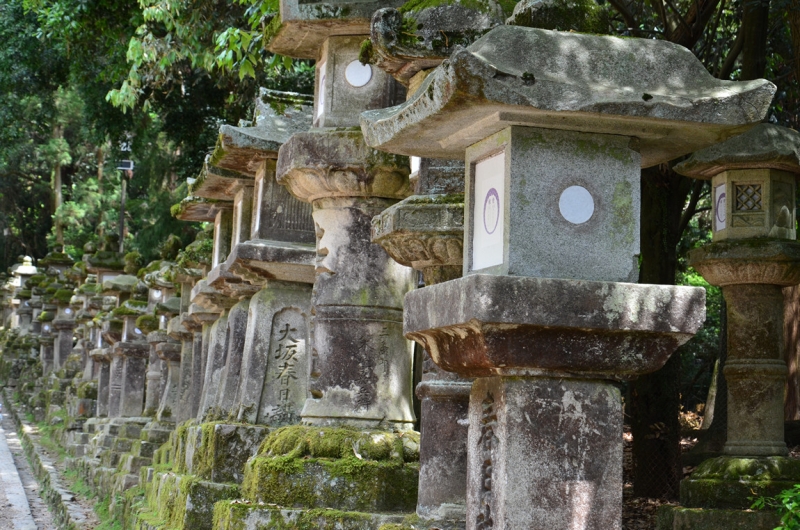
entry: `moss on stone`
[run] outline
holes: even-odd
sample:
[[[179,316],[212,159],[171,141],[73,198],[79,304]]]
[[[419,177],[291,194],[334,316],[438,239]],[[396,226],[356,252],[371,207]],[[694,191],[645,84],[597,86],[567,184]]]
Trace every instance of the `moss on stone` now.
[[[413,13],[421,11],[425,9],[449,5],[458,4],[469,9],[473,9],[480,12],[493,14],[498,6],[502,9],[504,17],[510,16],[517,2],[516,0],[497,0],[496,2],[492,0],[410,0],[399,8],[400,12],[405,13]]]
[[[137,316],[141,315],[147,311],[147,304],[148,303],[136,300],[127,300],[120,306],[111,311],[111,315],[116,317],[133,316]]]
[[[213,521],[213,528],[220,530],[241,530],[252,527],[252,522],[248,526],[248,520],[251,513],[257,513],[257,529],[262,530],[365,530],[374,528],[374,519],[371,514],[343,511],[331,509],[311,509],[293,512],[282,511],[280,507],[255,504],[245,501],[221,501],[215,505]],[[269,520],[264,516],[269,513]]]
[[[333,506],[356,511],[413,511],[416,501],[418,474],[418,434],[380,431],[362,431],[351,428],[289,426],[277,430],[264,440],[257,456],[248,461],[242,490],[246,498],[255,502],[269,502],[289,507],[320,508]]]
[[[143,333],[147,334],[159,329],[159,319],[154,315],[147,314],[139,316],[136,320],[136,327],[140,329]]]
[[[450,194],[420,195],[410,197],[403,202],[410,204],[450,204],[463,206],[465,201],[465,197],[463,193],[454,193]]]
[[[53,293],[53,298],[57,303],[65,305],[69,303],[75,292],[71,289],[58,289]]]
[[[123,270],[125,265],[121,255],[116,252],[102,250],[97,252],[93,255],[84,258],[90,267],[95,269],[114,270]]]
[[[509,19],[509,24],[514,25],[552,30],[605,34],[609,23],[608,12],[593,0],[551,0],[546,3],[536,4],[534,8],[523,9]]]
[[[363,65],[374,63],[375,57],[373,47],[371,40],[365,39],[362,43],[360,47],[358,59]]]
[[[89,381],[83,383],[79,385],[76,391],[77,396],[82,399],[97,399],[97,381]]]

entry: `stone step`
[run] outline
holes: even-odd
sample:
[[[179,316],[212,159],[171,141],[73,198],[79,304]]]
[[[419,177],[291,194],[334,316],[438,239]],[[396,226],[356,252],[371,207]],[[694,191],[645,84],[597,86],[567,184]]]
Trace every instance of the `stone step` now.
[[[200,480],[191,475],[180,475],[169,472],[161,472],[155,474],[151,482],[144,484],[147,502],[137,517],[137,529],[140,521],[152,521],[153,516],[163,523],[166,528],[183,528],[193,530],[212,530],[213,522],[214,504],[219,501],[239,498],[240,492],[239,487],[235,485],[214,483]]]
[[[186,428],[186,441],[182,459],[178,459],[175,466],[175,471],[195,474],[204,479],[214,482],[230,482],[239,484],[243,481],[245,464],[250,457],[256,454],[262,441],[269,433],[269,429],[263,426],[232,424],[207,423]]]
[[[80,457],[84,456],[87,452],[87,444],[80,444],[72,443],[67,445],[67,452],[71,455],[75,457]]]
[[[690,530],[705,529],[746,530],[772,530],[780,526],[780,518],[774,510],[770,509],[759,511],[729,510],[700,508],[686,508],[678,506],[663,506],[658,511],[656,523],[657,530]]]
[[[153,455],[160,445],[155,443],[139,440],[133,443],[133,445],[131,450],[132,454],[142,457],[150,458],[152,459]]]
[[[309,530],[335,528],[339,530],[378,530],[384,525],[391,525],[392,529],[402,530],[414,528],[410,526],[402,526],[404,520],[416,518],[411,514],[371,514],[356,512],[344,512],[336,510],[307,510],[285,509],[278,507],[268,507],[257,504],[244,504],[240,501],[218,503],[215,511],[219,521],[213,530],[234,530],[242,528],[300,528]]]
[[[141,467],[151,465],[152,463],[152,458],[141,457],[130,454],[122,457],[120,467],[121,470],[129,474],[136,474],[137,476]]]

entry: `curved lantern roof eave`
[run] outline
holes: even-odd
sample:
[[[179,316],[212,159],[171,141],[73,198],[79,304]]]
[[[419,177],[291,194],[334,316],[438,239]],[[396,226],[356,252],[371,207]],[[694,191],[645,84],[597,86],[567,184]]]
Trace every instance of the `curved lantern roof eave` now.
[[[453,159],[463,158],[467,147],[512,125],[627,136],[632,138],[642,155],[642,168],[658,164],[745,132],[764,118],[776,89],[774,85],[764,79],[744,82],[723,81],[712,77],[688,49],[663,41],[597,36],[514,26],[499,26],[465,49],[456,52],[432,72],[409,99],[401,105],[361,113],[361,127],[368,145],[397,154]]]

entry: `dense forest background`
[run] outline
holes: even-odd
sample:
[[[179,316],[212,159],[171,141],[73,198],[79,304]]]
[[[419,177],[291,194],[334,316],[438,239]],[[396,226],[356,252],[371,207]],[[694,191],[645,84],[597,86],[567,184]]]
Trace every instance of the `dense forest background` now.
[[[171,234],[187,244],[202,227],[172,219],[169,208],[187,194],[186,179],[196,176],[215,142],[219,125],[249,119],[258,87],[313,93],[313,64],[272,55],[264,49],[264,32],[279,9],[275,0],[7,0],[0,4],[0,271],[5,270],[23,254],[39,259],[58,244],[75,259],[80,259],[86,245],[118,231],[121,179],[128,178],[124,248],[139,253],[143,264],[155,258]],[[686,263],[686,251],[710,241],[708,185],[676,175],[671,169],[676,161],[642,172],[642,282],[702,285],[709,288],[709,317],[704,330],[660,371],[629,385],[627,410],[634,433],[637,494],[656,497],[675,497],[680,474],[678,409],[690,411],[705,403],[714,365],[720,355],[721,309],[724,305],[718,290],[707,285]],[[800,119],[800,0],[554,0],[586,13],[595,32],[671,41],[691,49],[713,76],[740,81],[765,76],[779,87],[768,120],[797,129]],[[135,161],[136,169],[129,178],[115,169],[123,158]],[[510,1],[468,0],[508,10]],[[556,29],[581,30],[564,21]]]

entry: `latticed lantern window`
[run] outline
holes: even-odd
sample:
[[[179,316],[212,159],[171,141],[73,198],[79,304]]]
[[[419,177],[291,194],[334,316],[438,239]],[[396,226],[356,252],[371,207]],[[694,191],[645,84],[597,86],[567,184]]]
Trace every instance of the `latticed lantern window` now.
[[[743,184],[735,186],[736,194],[736,211],[762,211],[762,188],[760,184]]]

